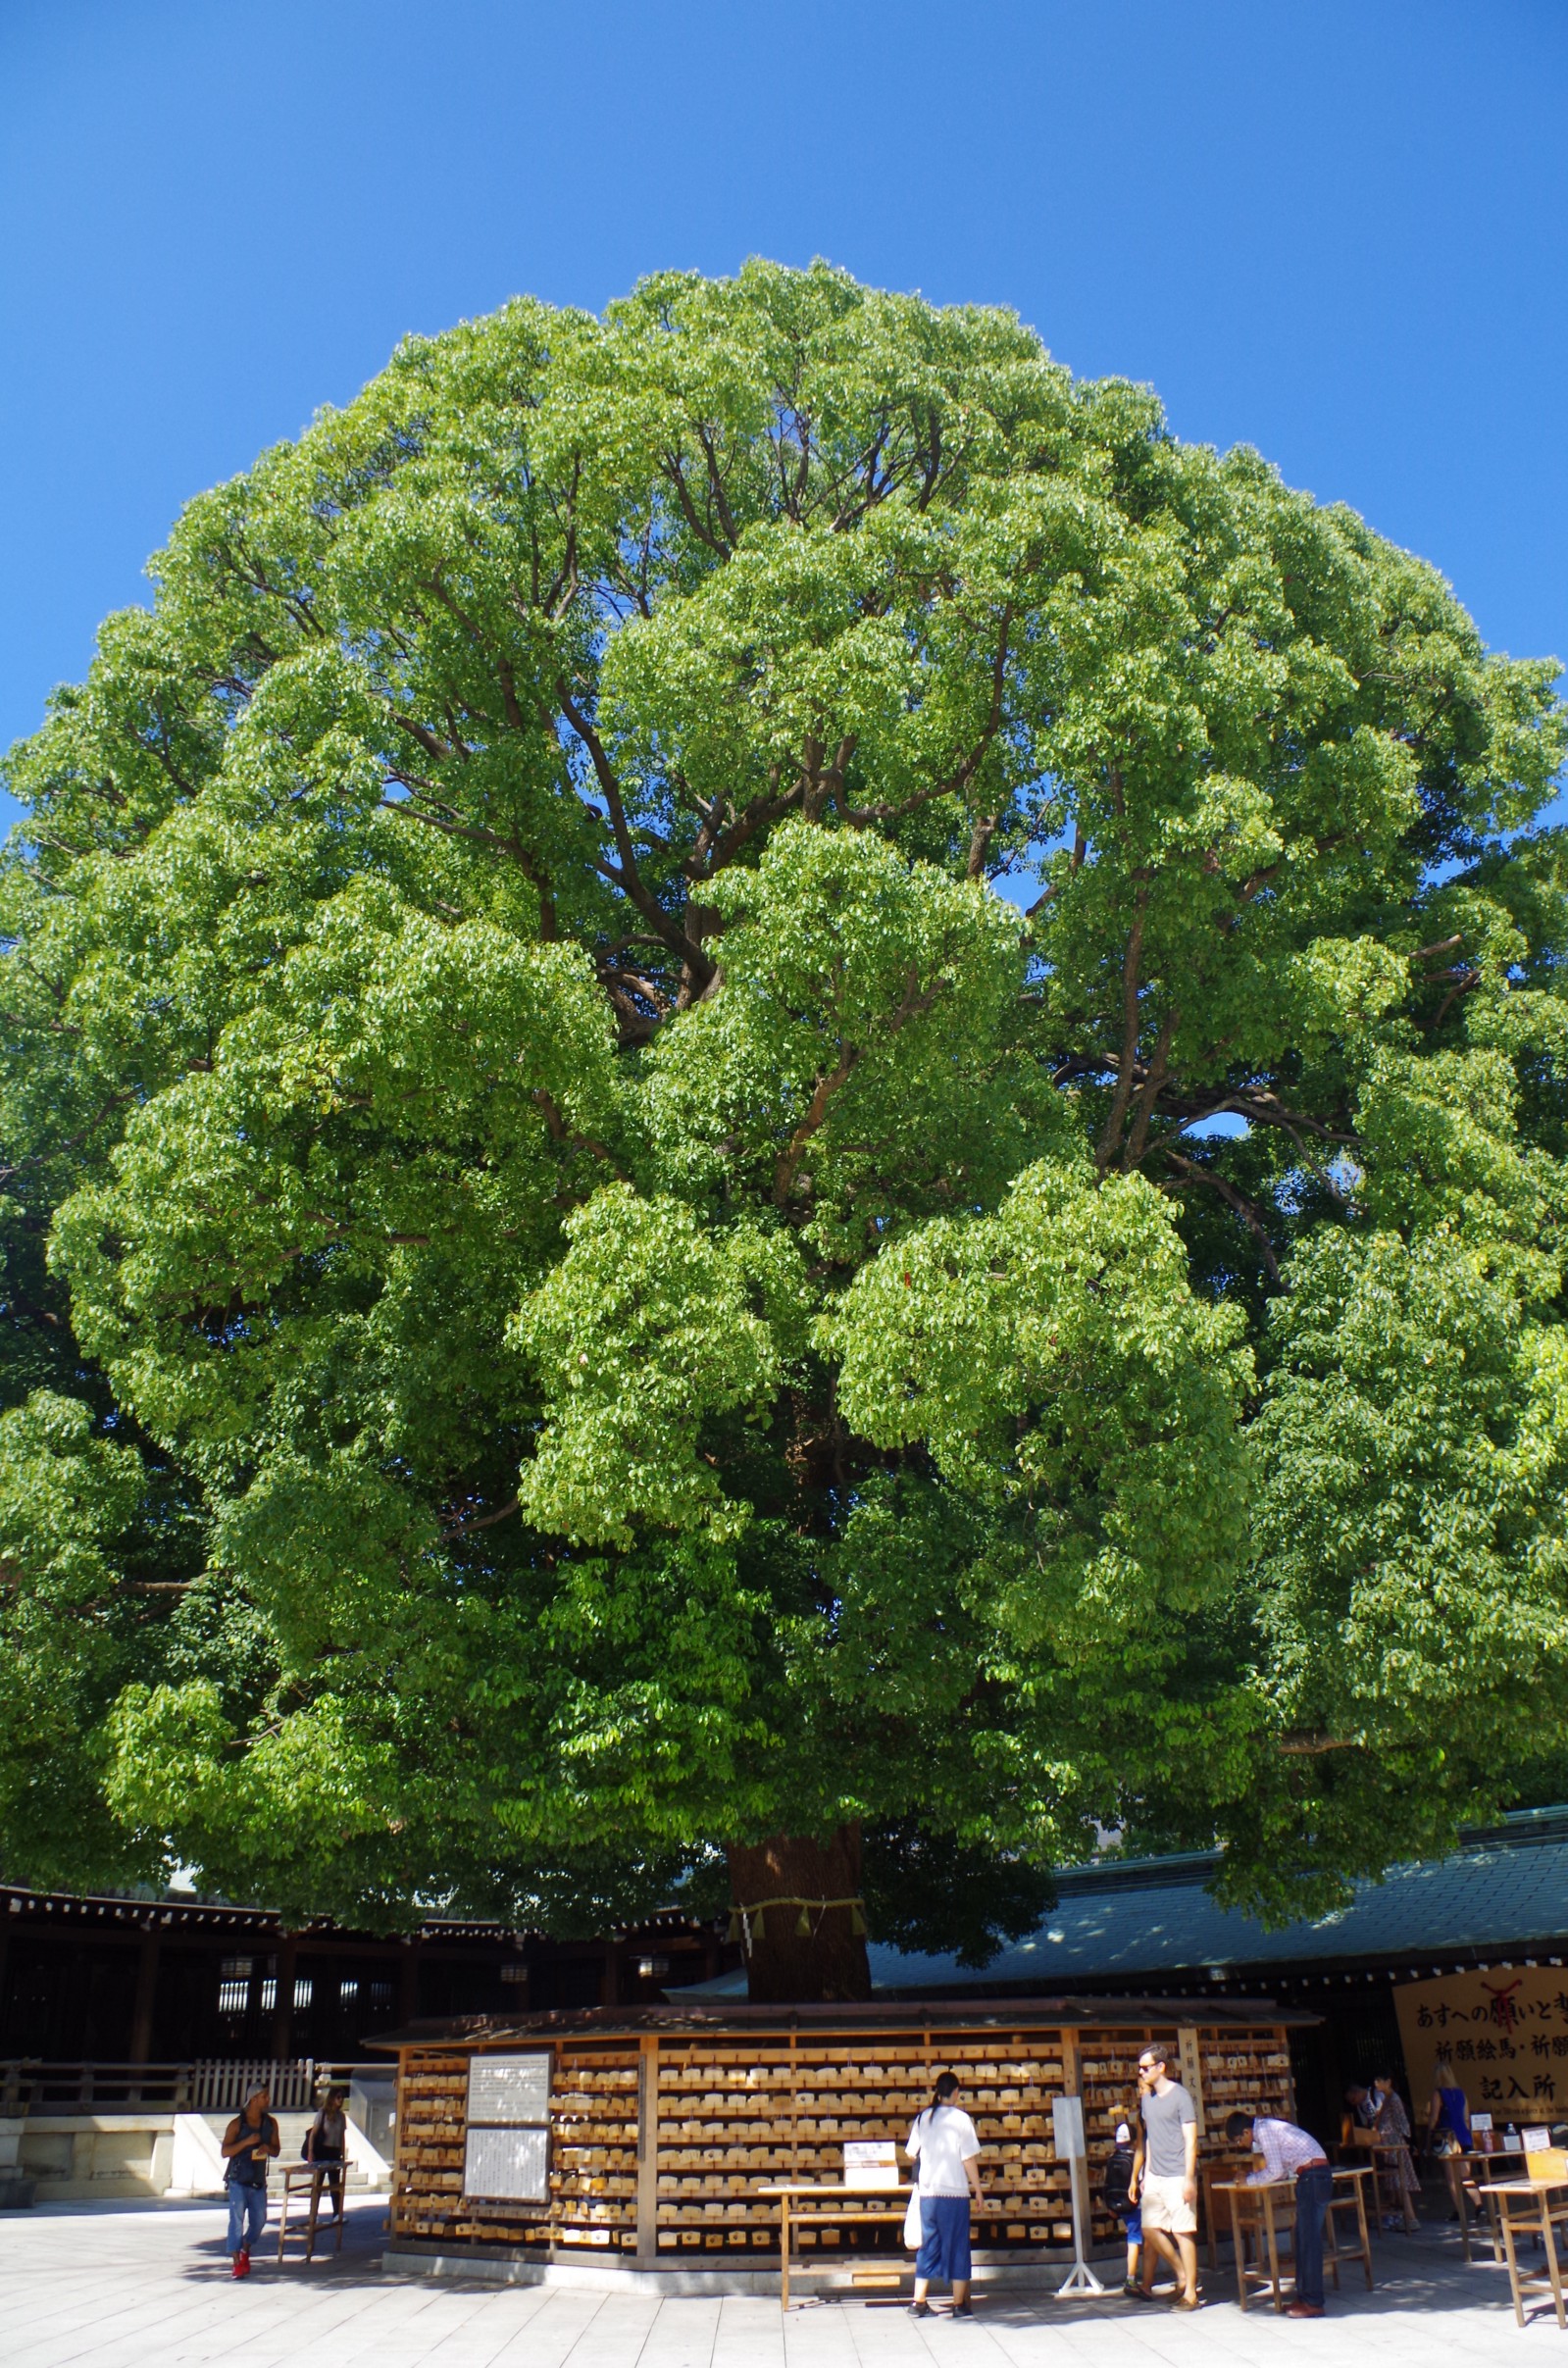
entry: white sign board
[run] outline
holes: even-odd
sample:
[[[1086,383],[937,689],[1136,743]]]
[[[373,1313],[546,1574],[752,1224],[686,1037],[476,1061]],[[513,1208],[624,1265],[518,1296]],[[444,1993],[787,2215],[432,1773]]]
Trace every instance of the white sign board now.
[[[466,2195],[477,2199],[544,2202],[548,2200],[548,2131],[542,2127],[470,2127],[466,2136],[464,2189]]]
[[[541,2202],[548,2200],[550,2050],[477,2054],[470,2059],[463,2192],[474,2199]]]
[[[1057,2158],[1070,2161],[1084,2159],[1087,2152],[1082,2098],[1075,2094],[1052,2099],[1053,2141]]]
[[[901,2184],[898,2168],[895,2141],[844,2141],[843,2184],[846,2190],[871,2192],[896,2190]]]
[[[1493,2120],[1491,2113],[1477,2111],[1470,2116],[1470,2125],[1473,2131],[1490,2132],[1493,2126]]]
[[[1521,2134],[1523,2149],[1526,2155],[1547,2149],[1551,2143],[1550,2131],[1546,2128],[1534,2127],[1524,2129]]]
[[[467,2118],[470,2124],[546,2125],[549,2117],[551,2055],[549,2050],[521,2053],[475,2054],[470,2060]]]

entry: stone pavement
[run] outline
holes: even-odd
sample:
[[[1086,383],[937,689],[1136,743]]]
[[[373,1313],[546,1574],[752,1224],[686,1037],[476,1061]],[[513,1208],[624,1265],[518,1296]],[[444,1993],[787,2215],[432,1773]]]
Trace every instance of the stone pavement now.
[[[975,2322],[912,2321],[904,2309],[853,2299],[809,2304],[783,2317],[772,2299],[693,2299],[566,2289],[508,2288],[385,2277],[379,2272],[383,2201],[353,2206],[344,2256],[282,2269],[265,2257],[247,2285],[229,2280],[222,2212],[210,2205],[85,2205],[0,2214],[0,2361],[4,2368],[186,2368],[217,2361],[236,2368],[950,2368],[957,2353],[965,2368],[1470,2368],[1546,2361],[1568,2368],[1568,2339],[1545,2310],[1517,2330],[1502,2271],[1462,2265],[1453,2233],[1436,2227],[1377,2243],[1377,2291],[1345,2290],[1323,2322],[1290,2322],[1258,2305],[1239,2313],[1227,2270],[1206,2274],[1206,2308],[1190,2316],[1116,2298],[1059,2303],[1045,2291],[986,2298],[982,2281]]]

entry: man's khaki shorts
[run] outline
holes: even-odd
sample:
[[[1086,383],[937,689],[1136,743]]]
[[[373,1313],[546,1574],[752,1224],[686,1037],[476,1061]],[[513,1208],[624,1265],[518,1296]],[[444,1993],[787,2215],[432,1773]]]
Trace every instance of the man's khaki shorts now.
[[[1196,2219],[1194,2208],[1185,2197],[1186,2183],[1183,2176],[1161,2176],[1146,2172],[1141,2184],[1140,2202],[1143,2231],[1160,2230],[1173,2236],[1196,2236]]]

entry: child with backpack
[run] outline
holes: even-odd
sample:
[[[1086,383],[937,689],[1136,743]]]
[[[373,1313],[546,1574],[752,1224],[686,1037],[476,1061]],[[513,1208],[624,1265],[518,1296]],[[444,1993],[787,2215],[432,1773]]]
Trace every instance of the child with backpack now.
[[[1124,2294],[1140,2295],[1138,2274],[1142,2236],[1140,2209],[1130,2194],[1135,2158],[1130,2125],[1124,2121],[1116,2127],[1114,2149],[1107,2164],[1101,2191],[1101,2198],[1106,2207],[1122,2221],[1127,2247]]]

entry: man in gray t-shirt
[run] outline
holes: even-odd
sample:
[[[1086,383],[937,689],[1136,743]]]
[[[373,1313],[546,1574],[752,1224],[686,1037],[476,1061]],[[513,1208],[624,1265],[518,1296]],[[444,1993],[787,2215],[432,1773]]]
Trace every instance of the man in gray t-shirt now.
[[[1163,2090],[1155,2088],[1142,2098],[1141,2111],[1144,2125],[1148,2170],[1158,2177],[1186,2181],[1189,2169],[1185,2132],[1189,2126],[1195,2130],[1195,2112],[1190,2094],[1178,2083],[1168,2079]]]
[[[1198,2304],[1196,2261],[1196,2115],[1190,2094],[1169,2076],[1164,2050],[1153,2041],[1143,2049],[1138,2062],[1142,2124],[1133,2176],[1133,2196],[1139,2203],[1146,2245],[1141,2291],[1145,2297],[1151,2293],[1156,2250],[1175,2268],[1179,2305],[1194,2309]]]

